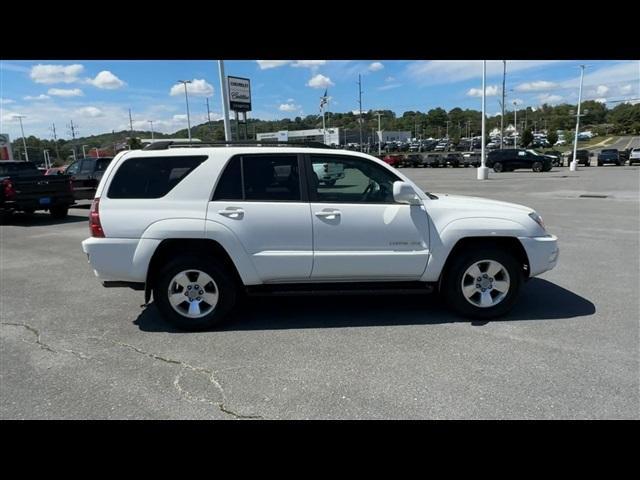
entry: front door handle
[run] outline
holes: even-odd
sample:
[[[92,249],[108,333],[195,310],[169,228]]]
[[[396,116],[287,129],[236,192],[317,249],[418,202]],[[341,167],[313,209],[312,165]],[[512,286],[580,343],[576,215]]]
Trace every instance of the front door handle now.
[[[341,215],[341,212],[338,210],[322,210],[324,211],[315,212],[315,216],[322,218],[333,219],[334,219]]]
[[[231,207],[227,207],[226,209],[218,211],[218,214],[231,218],[236,219],[240,219],[242,218],[244,214],[244,210],[240,208]]]

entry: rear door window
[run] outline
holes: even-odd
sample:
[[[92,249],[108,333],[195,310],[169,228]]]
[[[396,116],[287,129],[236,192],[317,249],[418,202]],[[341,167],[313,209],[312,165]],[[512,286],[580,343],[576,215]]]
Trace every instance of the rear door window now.
[[[207,158],[207,156],[178,156],[174,157],[142,157],[126,159],[116,172],[109,188],[108,197],[115,199],[124,199],[161,198],[168,193]]]

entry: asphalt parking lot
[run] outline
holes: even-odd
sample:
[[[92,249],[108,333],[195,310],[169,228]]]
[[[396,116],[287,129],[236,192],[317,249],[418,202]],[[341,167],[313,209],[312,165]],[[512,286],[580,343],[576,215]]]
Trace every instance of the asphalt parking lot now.
[[[430,419],[640,419],[639,304],[640,167],[587,167],[571,173],[565,166],[544,174],[522,171],[490,175],[489,181],[475,181],[475,169],[402,169],[426,191],[481,196],[524,204],[540,212],[550,232],[559,236],[560,256],[558,267],[527,283],[515,311],[503,319],[484,323],[464,321],[450,314],[436,298],[415,296],[256,298],[238,308],[233,320],[218,332],[180,333],[161,320],[154,306],[142,309],[143,294],[127,289],[104,289],[94,276],[79,245],[88,235],[87,208],[74,208],[65,222],[51,220],[48,215],[18,216],[1,229],[0,419]]]

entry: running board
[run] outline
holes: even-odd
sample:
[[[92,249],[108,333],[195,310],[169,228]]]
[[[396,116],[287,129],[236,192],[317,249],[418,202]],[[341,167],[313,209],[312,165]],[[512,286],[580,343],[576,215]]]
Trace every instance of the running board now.
[[[432,293],[435,289],[436,283],[416,282],[368,282],[364,283],[351,283],[281,284],[257,285],[245,287],[248,295],[257,296],[286,296],[325,295],[329,296],[338,295],[405,294],[425,294]]]

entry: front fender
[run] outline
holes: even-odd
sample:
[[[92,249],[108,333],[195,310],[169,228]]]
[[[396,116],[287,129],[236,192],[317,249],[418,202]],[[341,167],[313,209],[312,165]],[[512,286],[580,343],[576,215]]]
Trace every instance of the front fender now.
[[[524,237],[533,236],[537,233],[516,221],[501,218],[479,217],[457,219],[450,222],[440,231],[436,228],[432,228],[430,239],[431,254],[425,272],[420,280],[430,282],[438,281],[446,261],[454,247],[461,239],[477,237],[489,238],[494,237]]]

